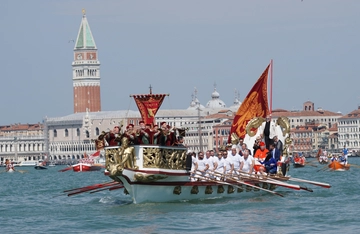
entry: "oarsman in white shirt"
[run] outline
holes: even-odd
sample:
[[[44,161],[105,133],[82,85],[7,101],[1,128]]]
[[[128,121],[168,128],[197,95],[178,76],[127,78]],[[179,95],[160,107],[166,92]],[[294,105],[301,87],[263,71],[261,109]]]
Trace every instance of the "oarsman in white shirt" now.
[[[234,176],[235,175],[239,174],[239,173],[241,161],[241,156],[237,153],[237,149],[236,146],[234,147],[232,147],[232,152],[230,157],[229,158],[232,162],[232,166],[231,170]]]
[[[201,150],[198,154],[198,156],[197,161],[196,161],[194,170],[195,176],[198,180],[205,180],[205,178],[207,171],[209,168],[209,166],[207,160],[204,159],[204,154]]]
[[[205,159],[207,163],[209,166],[208,171],[209,172],[205,175],[211,178],[213,178],[213,172],[215,159],[216,161],[217,159],[211,156],[211,153],[209,149],[207,152],[206,150],[204,161]]]
[[[222,156],[225,154],[227,155],[227,151],[225,150],[223,150],[218,153],[218,159],[216,160],[214,165],[215,177],[217,180],[221,180],[221,177],[223,180],[223,176],[220,174],[225,174],[226,170],[225,165],[225,161]]]
[[[241,158],[240,171],[250,174],[252,174],[253,171],[254,161],[253,157],[249,155],[249,151],[247,150],[246,149],[243,153],[243,157]]]
[[[228,157],[228,152],[224,153],[226,152],[222,152],[223,160],[224,158],[225,173],[226,175],[230,175],[231,176],[233,165],[231,158],[230,157],[232,156]]]

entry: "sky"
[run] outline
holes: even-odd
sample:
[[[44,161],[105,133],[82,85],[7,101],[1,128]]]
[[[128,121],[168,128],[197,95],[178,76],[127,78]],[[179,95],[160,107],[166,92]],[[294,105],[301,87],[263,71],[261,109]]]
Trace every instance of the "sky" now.
[[[196,86],[198,100],[204,105],[210,100],[215,84],[221,98],[229,107],[233,103],[236,89],[243,100],[269,63],[273,58],[273,109],[301,110],[303,103],[310,100],[315,103],[314,107],[345,114],[357,109],[360,102],[360,82],[357,70],[360,66],[358,55],[360,51],[360,0],[354,0],[185,0],[178,1],[166,0],[138,1],[134,0],[0,0],[1,89],[0,94],[1,106],[0,125],[19,123],[39,123],[46,117],[58,117],[73,114],[72,68],[74,43],[68,41],[76,39],[82,16],[82,8],[86,9],[87,18],[98,49],[101,78],[101,103],[103,111],[138,109],[129,94],[149,93],[149,85],[153,86],[153,93],[169,93],[161,109],[186,109],[190,104]]]

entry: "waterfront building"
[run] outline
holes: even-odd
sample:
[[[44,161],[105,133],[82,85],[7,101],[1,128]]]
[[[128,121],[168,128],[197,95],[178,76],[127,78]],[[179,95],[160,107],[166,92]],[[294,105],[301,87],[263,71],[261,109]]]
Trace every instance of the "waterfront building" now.
[[[358,108],[347,114],[338,119],[338,130],[339,148],[347,147],[349,149],[355,151],[360,151],[360,106],[358,106]]]
[[[45,151],[44,139],[43,124],[39,123],[35,124],[15,124],[0,126],[0,162],[4,163],[7,158],[14,162],[31,161],[36,160],[45,159],[44,149]]]

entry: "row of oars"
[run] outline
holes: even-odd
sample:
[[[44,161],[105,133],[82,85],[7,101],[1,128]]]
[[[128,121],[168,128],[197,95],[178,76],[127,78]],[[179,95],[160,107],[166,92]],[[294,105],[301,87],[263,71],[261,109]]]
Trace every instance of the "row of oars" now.
[[[64,193],[57,196],[65,195],[70,196],[71,196],[87,192],[94,193],[99,192],[105,190],[114,190],[119,189],[124,187],[123,184],[116,181],[111,181],[109,182],[101,183],[83,187],[72,189],[63,191]]]
[[[330,188],[331,186],[330,184],[313,181],[295,178],[289,177],[266,176],[264,175],[260,176],[258,175],[241,172],[240,175],[233,176],[228,174],[218,173],[220,172],[214,172],[214,175],[217,175],[219,177],[224,178],[224,181],[220,181],[209,176],[202,175],[201,171],[197,171],[196,174],[198,176],[202,179],[220,184],[231,185],[236,187],[240,187],[237,185],[244,185],[248,186],[274,194],[279,196],[283,196],[282,194],[254,185],[261,182],[296,190],[303,190],[313,192],[313,190],[306,187],[301,186],[287,183],[280,181],[285,179],[291,181],[303,183],[307,183],[325,188]]]

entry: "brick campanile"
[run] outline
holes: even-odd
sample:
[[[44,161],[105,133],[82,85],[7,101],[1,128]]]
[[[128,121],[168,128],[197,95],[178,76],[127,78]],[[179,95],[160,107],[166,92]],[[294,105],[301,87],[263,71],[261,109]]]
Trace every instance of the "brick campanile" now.
[[[74,54],[74,62],[72,63],[73,77],[74,110],[74,113],[85,112],[87,111],[92,112],[96,112],[101,111],[100,88],[100,63],[98,59],[98,54],[96,45],[92,34],[86,17],[85,10],[83,10],[83,14],[81,23],[77,38],[75,43]]]

